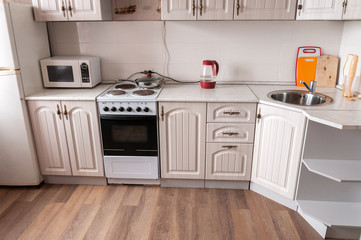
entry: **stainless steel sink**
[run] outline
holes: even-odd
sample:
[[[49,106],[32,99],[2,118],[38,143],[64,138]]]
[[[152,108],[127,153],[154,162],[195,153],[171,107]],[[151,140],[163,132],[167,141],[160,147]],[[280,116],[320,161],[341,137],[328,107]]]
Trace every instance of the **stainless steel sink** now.
[[[312,94],[307,91],[295,90],[277,90],[279,91],[274,91],[269,93],[268,96],[269,98],[286,103],[303,106],[310,106],[322,104],[328,104],[333,102],[333,100],[331,97],[318,93],[316,93]]]

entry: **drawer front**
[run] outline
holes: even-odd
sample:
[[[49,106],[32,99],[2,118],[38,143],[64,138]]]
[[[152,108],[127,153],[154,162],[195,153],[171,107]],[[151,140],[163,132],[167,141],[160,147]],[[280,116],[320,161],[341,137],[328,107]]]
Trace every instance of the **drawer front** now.
[[[228,123],[208,123],[207,126],[207,142],[224,142],[247,143],[253,143],[254,137],[254,124],[250,124]]]
[[[213,180],[250,180],[251,166],[252,158],[253,144],[247,144],[213,143],[207,143],[206,164],[206,179]]]
[[[256,104],[252,103],[207,103],[207,122],[229,122],[250,123],[254,123],[255,121],[256,108]]]

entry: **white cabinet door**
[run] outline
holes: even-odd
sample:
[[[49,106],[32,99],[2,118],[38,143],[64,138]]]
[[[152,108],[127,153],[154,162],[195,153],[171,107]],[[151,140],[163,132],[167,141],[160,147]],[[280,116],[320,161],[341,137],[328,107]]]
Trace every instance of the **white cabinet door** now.
[[[68,0],[68,17],[69,21],[90,20],[102,20],[101,9],[100,1],[98,0],[86,0],[88,1],[80,0]],[[104,1],[108,1],[110,0],[106,0]]]
[[[247,19],[260,20],[266,19],[285,20],[291,20],[295,19],[296,0],[256,0],[258,1],[252,0],[235,0],[234,17],[235,20],[243,20]]]
[[[71,171],[65,129],[63,123],[63,119],[60,101],[28,101],[28,106],[34,135],[40,168],[43,175],[72,175]]]
[[[167,178],[194,179],[204,179],[205,157],[205,141],[206,119],[206,103],[189,103],[167,102],[159,102],[159,109],[161,113],[159,121],[160,135],[160,140],[161,178]]]
[[[198,20],[232,20],[233,18],[233,12],[234,0],[198,0]]]
[[[342,19],[343,9],[343,1],[345,0],[298,0],[298,9],[296,15],[296,19],[299,20],[340,20]]]
[[[34,13],[36,21],[67,21],[68,19],[66,9],[67,8],[66,4],[66,0],[32,0],[33,10],[34,8]]]
[[[197,16],[197,10],[196,8],[197,4],[197,0],[161,0],[161,16],[162,20],[196,20]]]
[[[361,18],[361,1],[359,0],[347,0],[347,5],[344,10],[343,19],[346,20],[360,20]]]
[[[216,143],[207,143],[206,170],[206,180],[250,180],[253,144]]]
[[[95,101],[61,101],[64,115],[63,121],[65,126],[72,172],[74,176],[104,176],[102,151],[101,148],[100,136],[98,119],[97,110]]]
[[[281,195],[290,199],[294,199],[297,179],[301,156],[306,117],[301,113],[270,106],[258,104],[258,113],[262,117],[256,120],[256,127],[254,149],[251,181],[271,190]]]

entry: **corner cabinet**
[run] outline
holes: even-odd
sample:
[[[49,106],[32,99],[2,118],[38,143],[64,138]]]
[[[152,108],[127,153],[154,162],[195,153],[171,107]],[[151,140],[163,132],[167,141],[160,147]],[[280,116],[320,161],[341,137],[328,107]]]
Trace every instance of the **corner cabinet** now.
[[[262,104],[259,104],[256,125],[254,148],[252,172],[251,181],[284,197],[293,200],[295,195],[302,150],[306,118],[302,113],[296,112]]]
[[[163,20],[233,20],[233,14],[234,0],[161,0],[161,7],[162,11],[161,18]]]
[[[111,0],[90,0],[86,1],[78,0],[32,0],[35,18],[36,21],[91,21],[110,20],[112,19]]]
[[[95,101],[28,101],[28,107],[35,140],[40,168],[43,175],[82,176],[104,176],[103,163],[101,148],[99,127],[96,103]]]
[[[236,0],[234,11],[234,19],[237,20],[295,20],[295,15],[297,0],[281,0],[277,1],[263,0],[253,1],[255,0]]]
[[[361,19],[361,2],[358,0],[327,0],[323,1],[315,0],[298,0],[297,12],[296,17],[297,20],[354,20]]]
[[[206,114],[206,103],[189,103],[167,102],[162,102],[160,105],[160,110],[161,114],[159,122],[160,136],[161,170],[161,178],[167,178],[192,179],[204,179],[205,149]]]

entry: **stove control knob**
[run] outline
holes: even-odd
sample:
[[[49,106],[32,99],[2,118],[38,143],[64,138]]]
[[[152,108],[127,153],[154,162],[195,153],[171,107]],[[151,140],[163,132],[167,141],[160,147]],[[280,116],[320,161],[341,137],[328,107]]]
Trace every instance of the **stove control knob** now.
[[[119,110],[121,112],[123,112],[125,110],[124,107],[120,107]]]
[[[104,107],[103,109],[106,113],[107,111],[108,113],[109,109],[108,107]]]
[[[145,112],[149,112],[149,108],[147,107],[145,107],[143,111]]]
[[[126,110],[129,112],[133,111],[132,110],[131,106],[130,108],[129,106]]]
[[[112,107],[111,110],[112,111],[114,112],[118,109],[116,107]]]
[[[139,107],[137,107],[136,110],[138,112],[140,112],[142,109]]]

